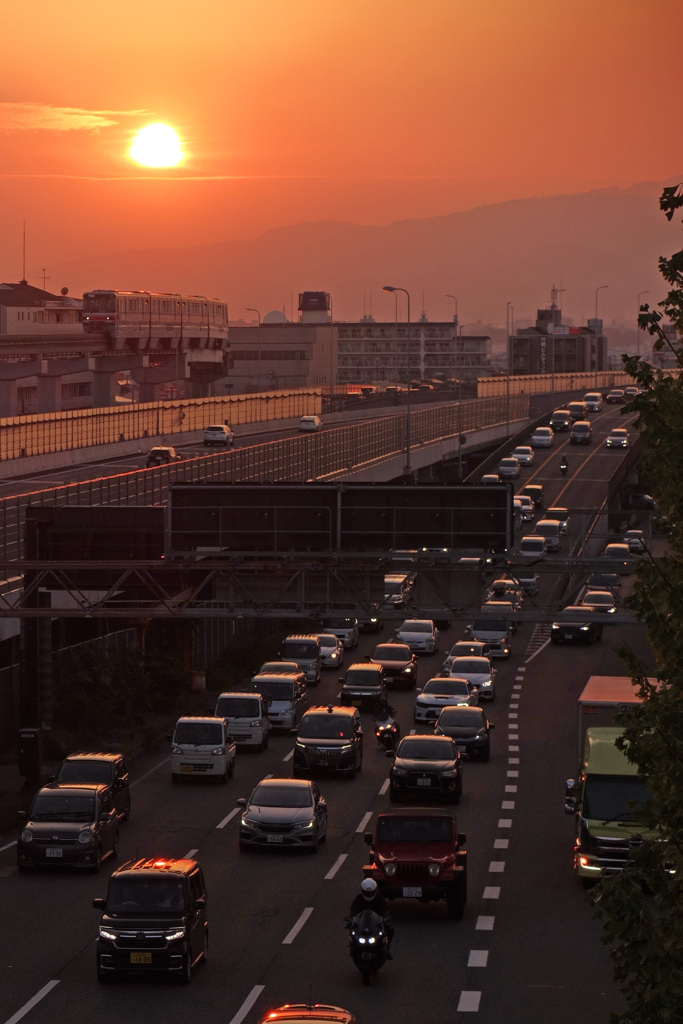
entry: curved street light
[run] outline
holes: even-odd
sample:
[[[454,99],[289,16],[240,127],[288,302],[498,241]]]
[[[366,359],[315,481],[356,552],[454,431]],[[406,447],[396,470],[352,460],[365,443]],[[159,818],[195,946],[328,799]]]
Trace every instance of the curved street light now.
[[[261,362],[260,339],[261,315],[258,309],[250,307],[245,307],[246,311],[255,312],[258,318],[258,322],[259,336],[257,340],[257,377],[258,387],[261,388]]]

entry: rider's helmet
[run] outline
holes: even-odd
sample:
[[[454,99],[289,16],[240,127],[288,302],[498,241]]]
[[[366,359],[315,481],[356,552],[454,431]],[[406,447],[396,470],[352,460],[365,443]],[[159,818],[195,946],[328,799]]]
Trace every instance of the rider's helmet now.
[[[371,900],[376,895],[378,887],[376,880],[369,878],[365,878],[361,884],[361,890],[362,894],[367,900]]]

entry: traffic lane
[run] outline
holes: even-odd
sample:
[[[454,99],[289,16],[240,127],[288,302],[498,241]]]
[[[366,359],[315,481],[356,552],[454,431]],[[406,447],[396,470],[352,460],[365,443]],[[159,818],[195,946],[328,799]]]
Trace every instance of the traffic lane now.
[[[510,1005],[524,1007],[525,1019],[530,1022],[552,1020],[558,1024],[573,1024],[576,1018],[576,997],[580,991],[581,1015],[589,1024],[600,1024],[610,1012],[623,1009],[607,953],[600,941],[600,931],[572,868],[573,820],[563,813],[565,778],[575,775],[577,760],[577,700],[590,674],[623,674],[624,669],[610,644],[604,643],[593,648],[560,649],[548,646],[527,664],[520,696],[520,758],[518,791],[501,895],[497,909],[487,984],[489,998],[483,998],[481,1020],[488,1024],[502,1024],[510,1019]],[[613,641],[629,637],[642,655],[648,655],[643,628],[634,640],[633,631],[614,626]]]

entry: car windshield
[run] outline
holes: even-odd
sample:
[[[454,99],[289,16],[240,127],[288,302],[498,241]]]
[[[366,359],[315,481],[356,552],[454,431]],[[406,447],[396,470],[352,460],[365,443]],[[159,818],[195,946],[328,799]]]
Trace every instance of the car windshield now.
[[[220,723],[202,722],[181,722],[177,724],[173,740],[174,744],[220,746],[224,740],[222,727]]]
[[[313,801],[310,788],[306,786],[260,784],[254,789],[248,804],[266,807],[296,807],[301,808],[311,806]]]
[[[349,617],[331,617],[324,620],[324,628],[333,629],[352,629],[355,623],[355,620]]]
[[[283,657],[297,661],[302,660],[313,660],[317,657],[318,649],[317,643],[302,641],[285,641],[282,650]]]
[[[332,650],[336,650],[337,646],[337,638],[332,634],[321,634],[319,637],[319,642],[321,649],[323,648]]]
[[[489,672],[489,664],[483,659],[466,659],[458,658],[453,667],[453,671],[465,674],[479,674]]]
[[[30,816],[33,821],[73,822],[93,822],[96,817],[96,805],[94,796],[85,794],[71,795],[60,793],[37,795]]]
[[[420,620],[406,620],[401,628],[401,632],[416,633],[432,633],[433,629],[431,622]]]
[[[467,682],[462,680],[434,679],[427,682],[423,689],[423,693],[428,694],[453,695],[469,694],[469,688]]]
[[[442,712],[438,723],[440,727],[449,727],[451,728],[460,727],[484,728],[484,718],[483,714],[475,710],[470,714],[458,709],[449,709]]]
[[[374,670],[354,669],[349,671],[346,676],[345,685],[369,687],[370,686],[380,687],[382,682],[381,677],[381,670],[378,669]]]
[[[259,701],[257,699],[245,697],[226,697],[220,696],[217,702],[216,709],[216,715],[220,717],[233,718],[251,718],[258,717],[260,713]]]
[[[454,838],[454,819],[434,819],[380,818],[377,827],[377,841],[384,843],[399,843],[412,842],[424,844],[439,842],[452,843]]]
[[[299,738],[351,739],[352,735],[352,724],[349,717],[331,713],[323,715],[304,715],[299,726],[298,732]]]
[[[613,820],[634,821],[633,816],[627,805],[633,800],[641,807],[651,796],[644,781],[634,776],[602,776],[596,775],[587,777],[585,789],[583,812],[586,818],[609,821]]]
[[[393,595],[400,592],[403,586],[403,580],[393,580],[385,578],[384,586],[385,594],[388,595]]]
[[[397,751],[397,757],[419,760],[447,760],[454,759],[457,753],[454,748],[452,743],[441,742],[439,739],[418,737],[406,737],[400,744]]]
[[[183,884],[181,880],[164,877],[144,878],[143,877],[112,877],[107,898],[106,909],[108,914],[118,914],[183,912],[184,908],[184,899]]]
[[[475,620],[472,625],[472,632],[476,634],[482,632],[499,632],[505,634],[508,630],[508,624],[506,620],[492,619],[488,619],[481,620]]]
[[[388,661],[407,661],[411,660],[411,651],[404,645],[379,645],[375,650],[373,654],[373,659],[379,661],[385,660]]]
[[[293,681],[285,679],[283,680],[260,680],[256,679],[251,681],[251,688],[266,698],[274,701],[285,700],[291,700],[293,695],[294,687]]]
[[[65,761],[60,768],[56,781],[63,783],[79,783],[90,784],[101,783],[110,784],[112,777],[112,764],[108,761],[88,760]]]

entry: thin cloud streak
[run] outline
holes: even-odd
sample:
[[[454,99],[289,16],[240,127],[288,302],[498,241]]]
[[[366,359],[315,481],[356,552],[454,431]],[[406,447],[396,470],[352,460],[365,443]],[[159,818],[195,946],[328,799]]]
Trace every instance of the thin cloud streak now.
[[[7,134],[22,132],[46,132],[96,131],[115,126],[120,122],[114,118],[125,118],[145,115],[150,117],[150,112],[145,110],[118,111],[100,110],[91,111],[73,107],[56,107],[48,104],[28,102],[0,102],[0,133]]]

